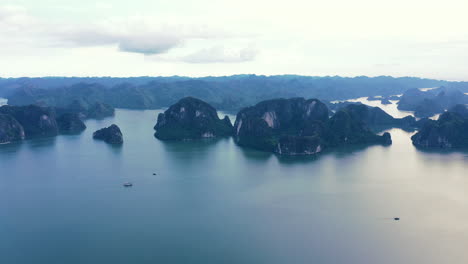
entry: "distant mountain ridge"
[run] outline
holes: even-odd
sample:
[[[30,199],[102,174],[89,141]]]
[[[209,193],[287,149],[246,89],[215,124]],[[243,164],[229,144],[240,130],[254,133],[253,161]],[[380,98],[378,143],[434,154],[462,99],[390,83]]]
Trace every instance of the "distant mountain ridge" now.
[[[262,101],[275,98],[291,98],[295,97],[316,98],[323,100],[342,100],[360,97],[381,95],[386,96],[403,93],[407,90],[424,87],[455,86],[463,92],[468,92],[468,83],[456,83],[444,81],[409,77],[394,78],[386,76],[374,77],[323,77],[288,75],[265,76],[253,75],[233,75],[235,76],[193,78],[176,76],[170,77],[135,77],[123,78],[101,77],[90,77],[86,78],[76,77],[14,78],[0,79],[0,96],[6,97],[12,105],[42,104],[58,107],[68,106],[73,100],[84,100],[90,103],[98,101],[120,108],[139,109],[154,109],[169,106],[177,102],[180,98],[191,96],[199,98],[209,103],[218,109],[235,111]]]

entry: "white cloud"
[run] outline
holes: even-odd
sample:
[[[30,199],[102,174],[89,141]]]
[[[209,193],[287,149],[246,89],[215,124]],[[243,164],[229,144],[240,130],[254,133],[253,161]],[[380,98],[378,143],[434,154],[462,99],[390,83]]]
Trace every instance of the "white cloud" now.
[[[83,46],[117,45],[120,51],[150,55],[167,53],[171,49],[181,46],[194,39],[210,40],[215,39],[228,39],[236,37],[222,31],[204,26],[199,26],[171,25],[159,24],[149,18],[139,17],[135,17],[122,21],[106,21],[102,23],[87,27],[70,25],[57,30],[53,34],[59,43],[66,45]]]
[[[152,17],[136,16],[115,19],[105,19],[95,23],[81,24],[64,23],[59,24],[37,19],[27,13],[26,9],[18,7],[2,7],[0,11],[0,34],[15,33],[26,36],[30,39],[42,37],[40,46],[47,46],[55,48],[63,47],[68,48],[107,46],[117,46],[119,51],[147,55],[164,54],[177,47],[187,45],[192,40],[224,40],[239,38],[223,30],[205,25],[186,25],[180,24],[168,25]],[[247,51],[243,51],[238,60],[248,57]],[[213,60],[207,57],[207,63]],[[15,41],[14,38],[7,41]]]

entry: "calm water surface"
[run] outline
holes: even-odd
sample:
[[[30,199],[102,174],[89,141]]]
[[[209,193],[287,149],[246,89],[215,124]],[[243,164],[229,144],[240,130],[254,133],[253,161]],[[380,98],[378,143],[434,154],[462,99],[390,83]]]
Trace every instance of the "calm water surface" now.
[[[343,149],[316,157],[280,158],[274,155],[237,147],[232,139],[184,142],[162,142],[152,137],[158,111],[117,110],[115,118],[86,121],[88,129],[81,134],[34,140],[0,146],[0,263],[12,264],[139,263],[270,263],[468,263],[468,153],[459,152],[447,153],[420,152],[411,145],[410,133],[397,129],[390,130],[395,144],[389,147],[376,146],[358,149]],[[123,147],[114,147],[92,139],[92,132],[113,123],[119,124],[124,134]],[[123,188],[122,182],[133,181],[133,188]],[[401,221],[392,221],[392,217],[400,217]]]

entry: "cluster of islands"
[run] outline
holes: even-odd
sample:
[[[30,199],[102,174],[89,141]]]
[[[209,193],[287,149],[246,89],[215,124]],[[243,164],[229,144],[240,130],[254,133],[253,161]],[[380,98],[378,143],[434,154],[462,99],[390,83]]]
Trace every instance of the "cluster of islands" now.
[[[305,99],[300,97],[271,99],[262,101],[251,106],[242,108],[237,114],[234,125],[227,116],[221,119],[213,106],[203,100],[188,96],[179,100],[158,116],[155,126],[155,137],[161,140],[195,140],[211,138],[232,137],[237,145],[274,153],[281,155],[312,155],[338,147],[357,145],[392,145],[391,135],[387,132],[379,133],[390,128],[401,128],[407,130],[417,130],[416,134],[411,138],[414,145],[420,148],[436,148],[451,149],[468,147],[468,95],[455,90],[441,87],[427,91],[412,88],[399,97],[376,97],[368,99],[387,101],[398,99],[400,109],[414,111],[416,117],[394,118],[378,107],[373,107],[359,103],[322,101],[318,99]],[[0,107],[0,144],[33,138],[79,133],[86,129],[85,119],[97,119],[113,116],[115,111],[113,106],[97,101],[92,101],[81,98],[72,98],[66,106],[51,106],[37,103],[26,105],[7,105]],[[123,134],[119,127],[114,124],[109,127],[101,129],[93,133],[93,138],[112,144],[122,144],[124,139]],[[428,119],[435,114],[441,114],[437,120]]]
[[[352,145],[390,145],[392,141],[390,133],[381,133],[391,128],[398,128],[417,132],[411,139],[417,148],[436,148],[451,149],[468,147],[467,107],[468,101],[468,83],[405,77],[395,78],[386,76],[345,78],[341,77],[314,77],[291,75],[270,76],[236,75],[235,76],[191,78],[186,77],[84,78],[20,78],[0,79],[0,96],[8,99],[8,105],[0,106],[0,144],[34,138],[79,133],[86,129],[85,119],[100,119],[114,115],[116,108],[139,109],[168,109],[157,117],[155,137],[161,140],[194,140],[208,138],[232,137],[237,145],[285,155],[310,155],[338,147]],[[123,144],[124,137],[118,123],[92,133],[94,138],[112,144]],[[397,109],[413,113],[403,118],[395,118],[380,108],[346,100],[365,96],[368,101],[380,101],[382,105],[397,104]],[[237,113],[234,124],[227,116],[222,119],[218,118],[217,109]],[[425,89],[420,87],[434,87]]]
[[[421,148],[463,148],[468,147],[468,109],[465,104],[458,104],[446,111],[436,120],[424,118],[418,120],[412,116],[401,118],[394,118],[378,107],[373,107],[362,104],[348,104],[333,112],[324,103],[317,99],[292,98],[288,99],[274,99],[261,102],[253,106],[245,108],[238,112],[233,126],[228,117],[219,118],[215,109],[207,103],[192,97],[186,97],[170,107],[163,113],[159,114],[155,128],[155,136],[162,140],[190,140],[208,138],[232,136],[238,145],[275,153],[283,155],[307,155],[319,153],[326,149],[352,145],[371,145],[375,144],[392,145],[391,135],[387,132],[380,135],[375,132],[392,128],[400,128],[408,130],[419,130],[412,138],[414,145]]]

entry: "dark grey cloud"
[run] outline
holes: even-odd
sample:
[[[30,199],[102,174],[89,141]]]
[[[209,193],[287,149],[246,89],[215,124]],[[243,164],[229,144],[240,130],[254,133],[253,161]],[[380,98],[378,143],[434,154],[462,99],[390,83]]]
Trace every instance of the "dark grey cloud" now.
[[[159,36],[151,37],[141,36],[121,39],[119,42],[119,51],[138,53],[147,55],[158,54],[162,54],[168,52],[169,50],[182,44],[183,40],[184,39],[176,37],[170,36],[165,36],[161,35]]]

